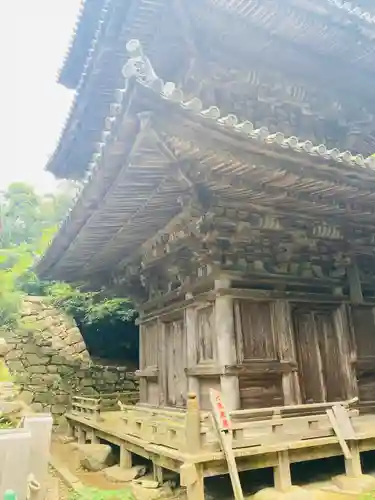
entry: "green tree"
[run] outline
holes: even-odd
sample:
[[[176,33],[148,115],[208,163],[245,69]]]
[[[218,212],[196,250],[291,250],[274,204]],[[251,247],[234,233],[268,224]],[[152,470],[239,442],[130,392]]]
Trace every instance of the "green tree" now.
[[[16,322],[23,293],[40,293],[41,285],[32,270],[32,264],[45,250],[63,216],[67,211],[73,200],[73,193],[67,189],[61,189],[54,194],[40,195],[36,193],[33,187],[23,183],[12,183],[5,191],[0,194],[0,215],[1,219],[0,234],[0,327],[12,327]]]
[[[44,230],[57,225],[62,219],[67,212],[72,203],[73,195],[73,189],[68,187],[56,191],[56,193],[43,195],[37,194],[32,186],[24,183],[12,183],[4,192],[0,194],[0,211],[1,221],[0,248],[7,249],[26,243],[31,246],[38,243]]]
[[[22,183],[14,183],[2,194],[0,201],[1,228],[0,237],[0,328],[14,328],[19,320],[19,310],[24,294],[47,296],[55,306],[64,310],[73,317],[86,336],[88,344],[95,344],[101,352],[114,356],[130,349],[135,360],[138,355],[138,334],[132,323],[135,313],[128,299],[109,298],[102,292],[83,292],[79,286],[74,287],[63,283],[42,283],[33,271],[33,262],[43,254],[67,211],[71,205],[76,192],[76,186],[69,183],[62,183],[54,194],[38,195],[30,185]],[[108,342],[109,330],[113,341],[113,346]]]

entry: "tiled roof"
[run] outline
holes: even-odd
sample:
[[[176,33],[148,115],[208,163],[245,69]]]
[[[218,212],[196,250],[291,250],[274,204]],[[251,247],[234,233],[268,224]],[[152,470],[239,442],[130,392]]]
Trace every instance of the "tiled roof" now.
[[[330,150],[323,144],[314,144],[310,140],[301,141],[295,136],[286,137],[281,131],[271,134],[266,127],[261,126],[256,128],[250,120],[240,121],[234,113],[222,117],[219,107],[213,105],[206,109],[200,99],[196,97],[186,101],[182,90],[171,82],[164,83],[161,79],[156,76],[149,61],[143,54],[139,41],[132,40],[126,45],[131,56],[123,70],[126,81],[135,78],[140,85],[151,89],[163,99],[172,102],[182,110],[191,116],[207,120],[219,128],[239,134],[243,137],[247,137],[251,141],[257,141],[265,144],[274,145],[282,149],[289,149],[299,153],[315,157],[319,157],[348,166],[375,169],[375,159],[373,155],[365,159],[362,155],[355,155],[348,151],[340,151],[335,148]],[[126,89],[117,89],[116,94],[116,101],[111,107],[111,112],[105,121],[105,128],[102,134],[102,142],[98,143],[97,150],[92,159],[91,166],[88,173],[89,178],[99,162],[107,141],[110,136],[112,127],[121,111],[123,99]]]
[[[71,103],[65,120],[61,128],[59,136],[57,140],[57,144],[60,145],[62,141],[65,131],[74,114],[74,111],[79,101],[87,73],[92,62],[94,53],[104,26],[104,21],[108,11],[109,6],[112,0],[105,0],[103,7],[101,10],[100,17],[94,36],[91,40],[90,47],[84,65],[83,70],[80,75],[76,88],[76,93]],[[54,160],[54,158],[58,151],[59,145],[50,159],[46,168],[48,171],[49,166]],[[81,9],[83,8],[84,0],[82,3]]]
[[[327,0],[330,4],[335,6],[341,10],[345,11],[351,15],[369,23],[375,26],[375,15],[373,15],[350,2],[342,0]]]
[[[131,57],[123,69],[125,80],[124,89],[116,89],[114,101],[110,107],[110,112],[106,119],[100,142],[96,146],[96,151],[93,155],[85,178],[82,183],[82,189],[77,193],[76,202],[80,197],[82,192],[92,177],[102,164],[107,144],[110,140],[112,132],[116,129],[116,123],[122,115],[123,107],[127,105],[126,97],[130,80],[135,79],[139,85],[149,89],[162,99],[171,103],[189,116],[208,122],[219,129],[234,133],[249,140],[283,150],[291,150],[299,154],[322,159],[348,167],[360,169],[370,169],[375,171],[375,155],[365,158],[361,155],[355,155],[348,151],[340,151],[336,149],[329,149],[323,144],[315,144],[310,140],[301,141],[295,136],[285,136],[282,132],[270,133],[266,127],[260,126],[256,128],[250,120],[240,121],[235,114],[221,115],[220,109],[216,106],[205,108],[201,100],[195,97],[186,101],[182,90],[176,87],[175,83],[169,82],[165,83],[155,75],[149,60],[144,56],[139,41],[133,39],[127,43],[127,48]],[[69,213],[66,218],[61,225],[66,225],[69,221]]]
[[[81,0],[79,9],[75,25],[65,57],[57,76],[57,80],[64,85],[70,88],[76,88],[81,77],[82,71],[82,66],[87,70],[88,61],[92,56],[91,50],[97,41],[98,31],[98,26],[104,18],[103,14],[108,8],[110,1],[106,0]]]
[[[265,151],[269,148],[282,154],[283,150],[292,152],[296,155],[318,159],[317,166],[318,170],[324,164],[328,169],[332,165],[342,165],[347,175],[352,171],[375,171],[375,155],[365,158],[360,155],[355,155],[347,151],[340,151],[336,149],[328,150],[324,144],[315,144],[309,140],[301,141],[295,136],[286,137],[282,132],[270,133],[266,127],[259,126],[255,127],[250,120],[240,121],[234,113],[221,116],[220,109],[216,106],[205,107],[200,99],[196,97],[185,100],[183,91],[171,82],[164,83],[155,73],[148,58],[144,56],[140,43],[136,40],[130,40],[127,45],[130,58],[123,68],[124,87],[117,90],[103,129],[100,142],[96,146],[96,151],[92,158],[80,191],[77,195],[74,205],[61,224],[59,233],[66,234],[75,212],[75,207],[79,211],[85,203],[85,191],[90,189],[92,177],[105,168],[105,159],[109,144],[116,136],[125,111],[129,104],[129,95],[133,95],[131,82],[136,83],[157,99],[164,101],[190,119],[197,120],[229,134],[241,137],[256,146],[262,144]],[[56,259],[56,250],[60,246],[56,243],[45,261],[44,257],[42,266],[49,267],[48,261]]]

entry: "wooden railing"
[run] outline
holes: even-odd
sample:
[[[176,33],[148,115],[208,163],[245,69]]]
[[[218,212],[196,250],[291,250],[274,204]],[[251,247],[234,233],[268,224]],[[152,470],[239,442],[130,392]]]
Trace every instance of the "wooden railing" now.
[[[138,391],[124,391],[126,392],[116,393],[101,394],[97,397],[83,396],[73,396],[71,400],[71,413],[83,415],[87,418],[94,418],[100,420],[102,412],[115,411],[119,410],[119,402],[125,405],[133,405],[137,403],[139,399],[139,395]]]
[[[186,409],[168,408],[158,408],[149,406],[129,404],[130,400],[133,404],[137,398],[133,392],[128,393],[103,395],[99,398],[74,396],[72,403],[72,413],[90,419],[103,420],[102,412],[121,409],[120,417],[122,421],[121,432],[125,435],[133,436],[146,443],[167,447],[187,454],[198,455],[220,451],[221,446],[211,413],[199,410],[197,398],[193,393],[188,396]],[[260,409],[240,410],[231,413],[233,436],[233,449],[238,450],[246,449],[246,455],[281,451],[289,448],[300,447],[302,442],[309,442],[314,446],[314,440],[335,442],[337,435],[327,411],[338,405],[342,407],[350,419],[358,415],[358,410],[353,407],[357,402],[353,400],[336,403],[311,404]]]
[[[262,409],[242,410],[232,412],[231,416],[233,432],[233,449],[252,448],[261,447],[265,449],[268,445],[273,449],[278,446],[283,449],[287,443],[293,443],[303,441],[336,436],[326,411],[336,403],[324,403],[322,404],[302,405]],[[193,454],[217,451],[221,449],[216,430],[210,413],[199,411],[196,395],[189,395],[186,410],[180,410],[172,408],[165,409],[140,406],[122,406],[123,412],[122,419],[125,425],[124,432],[153,444],[157,444]],[[358,410],[351,408],[355,401],[345,401],[340,403],[346,410],[350,419],[358,415]]]

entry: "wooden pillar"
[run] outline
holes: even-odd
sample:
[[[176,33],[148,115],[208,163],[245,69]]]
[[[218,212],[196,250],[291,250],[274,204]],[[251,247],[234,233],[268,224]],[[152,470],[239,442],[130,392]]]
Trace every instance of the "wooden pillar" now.
[[[167,324],[159,322],[158,347],[158,365],[159,369],[158,373],[159,395],[159,407],[167,406],[168,401],[167,362],[167,353],[166,349],[167,341]]]
[[[127,469],[133,468],[132,467],[132,453],[126,449],[125,445],[121,443],[120,448],[120,468]]]
[[[279,300],[271,304],[271,315],[272,327],[279,358],[281,362],[293,363],[297,363],[296,353],[291,314],[290,305],[286,300]],[[284,405],[292,405],[302,403],[298,372],[296,371],[282,373],[282,384],[284,400]]]
[[[187,500],[205,500],[204,483],[204,476],[203,467],[201,464],[189,463],[184,463],[180,468],[181,485],[187,488]]]
[[[280,492],[284,492],[291,488],[292,484],[290,467],[290,463],[289,459],[288,450],[284,450],[277,453],[278,465],[274,469],[274,481],[275,489]]]
[[[191,454],[196,454],[200,452],[201,446],[201,436],[200,429],[201,431],[200,420],[200,414],[198,402],[196,395],[193,393],[189,393],[187,400],[187,408],[185,424],[186,451]]]
[[[350,339],[350,326],[347,311],[345,305],[342,305],[336,309],[334,313],[334,317],[335,333],[337,341],[339,358],[339,365],[341,368],[343,386],[345,389],[345,399],[351,399],[359,396],[356,372],[352,362],[351,344]]]
[[[360,453],[358,443],[358,441],[349,441],[348,444],[352,457],[351,459],[345,459],[345,463],[346,475],[353,478],[358,478],[362,476],[362,469],[360,457]]]
[[[217,346],[217,353],[218,363],[220,367],[235,365],[237,364],[236,344],[235,337],[233,298],[227,295],[216,296],[215,307],[215,334]],[[235,410],[240,409],[240,400],[238,376],[228,375],[221,375],[221,389],[223,400],[229,412]],[[215,283],[215,289],[226,288],[230,288],[230,282],[227,280],[217,280]]]
[[[159,485],[163,485],[164,479],[164,472],[162,467],[158,465],[153,462],[153,480],[157,482]]]
[[[78,424],[77,431],[78,444],[86,444],[86,433],[83,428],[79,425]]]
[[[98,444],[100,443],[100,439],[98,438],[94,429],[91,432],[91,444]]]
[[[139,330],[139,367],[140,371],[145,370],[145,354],[144,337],[145,333],[143,325],[140,325]],[[139,381],[139,398],[141,404],[147,402],[147,381],[143,376]]]
[[[67,437],[74,438],[75,436],[75,430],[74,426],[70,420],[68,418],[67,420]]]
[[[188,306],[185,311],[185,320],[187,363],[187,368],[194,368],[197,364],[197,329],[196,320],[197,314],[195,306]],[[188,376],[188,393],[191,393],[195,394],[199,402],[200,389],[199,378],[192,376]],[[187,294],[186,299],[192,298],[191,294]]]

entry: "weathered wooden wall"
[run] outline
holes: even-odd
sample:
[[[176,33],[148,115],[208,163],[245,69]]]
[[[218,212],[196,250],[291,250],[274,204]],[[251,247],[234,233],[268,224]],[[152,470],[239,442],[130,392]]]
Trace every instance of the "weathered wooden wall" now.
[[[160,393],[158,381],[158,376],[160,367],[159,342],[159,322],[156,320],[143,324],[140,328],[140,402],[146,403],[157,406],[160,401]]]
[[[352,325],[354,337],[354,347],[356,348],[353,354],[353,361],[355,365],[358,384],[358,389],[360,400],[364,402],[375,401],[375,321],[374,308],[370,307],[365,307],[353,306],[351,311]]]
[[[281,405],[338,401],[352,398],[358,395],[363,402],[375,401],[375,314],[373,308],[346,305],[298,304],[283,300],[256,302],[249,300],[220,297],[220,301],[202,304],[194,303],[186,308],[185,314],[168,321],[152,320],[141,325],[140,375],[141,379],[141,402],[156,406],[185,407],[188,391],[197,393],[202,409],[210,409],[209,388],[221,389],[223,393],[228,392],[228,404],[234,408],[257,408]]]
[[[242,300],[235,303],[235,316],[237,347],[237,356],[238,364],[248,365],[248,373],[239,376],[240,399],[242,408],[253,408],[282,405],[283,401],[282,379],[281,374],[277,369],[278,360],[276,340],[271,323],[271,303],[253,303]],[[259,369],[255,370],[255,364],[261,362]]]
[[[186,333],[183,319],[171,322],[165,324],[165,343],[164,345],[166,353],[165,360],[165,366],[159,368],[166,372],[166,400],[167,406],[185,407],[187,398],[187,380],[185,368],[186,368]]]

